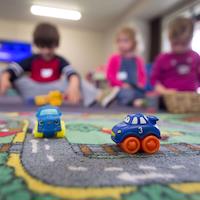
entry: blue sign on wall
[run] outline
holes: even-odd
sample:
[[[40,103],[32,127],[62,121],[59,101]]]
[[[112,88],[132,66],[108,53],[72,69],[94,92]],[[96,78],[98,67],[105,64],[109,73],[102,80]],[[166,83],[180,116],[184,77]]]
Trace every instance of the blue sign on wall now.
[[[0,40],[0,61],[3,62],[7,62],[18,61],[23,59],[31,55],[32,53],[32,51],[31,44],[23,42],[16,41],[12,41]]]

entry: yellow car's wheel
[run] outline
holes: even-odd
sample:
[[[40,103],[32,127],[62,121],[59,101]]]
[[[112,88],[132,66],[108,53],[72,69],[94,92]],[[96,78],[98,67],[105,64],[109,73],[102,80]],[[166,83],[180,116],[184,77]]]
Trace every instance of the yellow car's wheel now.
[[[38,132],[34,132],[34,137],[37,138],[43,138],[43,133]]]
[[[57,138],[63,138],[65,135],[65,125],[64,121],[61,121],[61,131],[57,132],[56,135]]]
[[[38,121],[37,123],[36,121],[35,126],[33,130],[33,134],[35,138],[41,138],[45,135],[42,134],[44,133],[38,132]]]

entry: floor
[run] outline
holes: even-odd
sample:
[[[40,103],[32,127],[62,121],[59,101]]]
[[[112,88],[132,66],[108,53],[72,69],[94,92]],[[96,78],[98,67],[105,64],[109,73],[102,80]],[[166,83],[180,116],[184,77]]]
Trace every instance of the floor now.
[[[138,112],[142,110],[134,109],[132,107],[120,106],[115,103],[108,108],[103,108],[99,105],[95,105],[91,107],[75,106],[64,105],[62,106],[61,107],[62,112],[77,113],[127,113]],[[38,107],[32,104],[30,104],[23,102],[21,98],[16,96],[6,96],[4,97],[0,97],[0,112],[32,112],[36,111]]]

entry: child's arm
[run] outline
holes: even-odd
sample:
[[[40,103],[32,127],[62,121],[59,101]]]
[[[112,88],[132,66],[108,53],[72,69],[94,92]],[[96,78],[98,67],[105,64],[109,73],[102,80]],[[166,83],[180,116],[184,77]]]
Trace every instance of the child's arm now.
[[[66,98],[67,96],[67,101],[72,104],[77,104],[79,103],[81,99],[80,84],[80,80],[79,76],[74,74],[75,75],[71,75],[69,79],[69,86],[66,90],[65,93]]]
[[[162,68],[164,61],[165,63],[163,55],[160,55],[156,60],[153,65],[151,77],[151,82],[154,87],[155,91],[162,95],[167,94],[175,93],[177,91],[174,89],[169,89],[165,87],[162,83]]]
[[[146,85],[147,77],[145,64],[142,58],[138,57],[137,58],[136,62],[137,60],[138,75],[137,73],[138,77],[138,85],[140,88],[144,88]]]
[[[10,74],[8,72],[4,72],[1,74],[0,81],[0,95],[4,95],[6,92],[11,86],[10,78]]]
[[[9,64],[8,68],[3,71],[0,77],[0,93],[1,95],[5,94],[8,89],[12,86],[12,82],[16,80],[18,78],[26,71],[30,71],[31,65],[31,63],[33,56],[30,57],[19,62],[13,62]]]
[[[157,83],[155,86],[155,91],[162,95],[169,94],[173,94],[177,91],[174,89],[168,89],[161,84],[162,83]]]
[[[78,74],[72,67],[69,63],[69,62],[64,59],[65,58],[60,57],[61,65],[61,70],[62,72],[66,77],[68,81],[68,85],[69,84],[64,93],[64,95],[66,98],[68,102],[68,103],[73,104],[77,104],[79,103],[81,99],[80,82],[80,78]]]
[[[123,87],[124,83],[123,85],[123,82],[117,79],[118,67],[120,66],[116,66],[120,63],[117,62],[118,57],[117,59],[117,56],[112,56],[109,60],[107,66],[107,71],[106,73],[107,79],[111,86],[114,86]]]

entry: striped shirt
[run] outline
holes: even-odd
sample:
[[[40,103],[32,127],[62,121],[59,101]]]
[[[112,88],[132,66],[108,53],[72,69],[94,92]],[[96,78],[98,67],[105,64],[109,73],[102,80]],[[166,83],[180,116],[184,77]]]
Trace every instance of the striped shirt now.
[[[6,71],[10,73],[11,77],[11,81],[14,81],[23,74],[25,73],[29,73],[30,78],[38,82],[49,82],[54,81],[60,79],[60,78],[62,74],[66,75],[67,79],[69,79],[71,75],[77,74],[76,72],[67,60],[66,60],[60,56],[56,55],[50,60],[45,60],[39,55],[32,55],[32,56],[19,62],[14,62],[10,64],[6,70]]]

